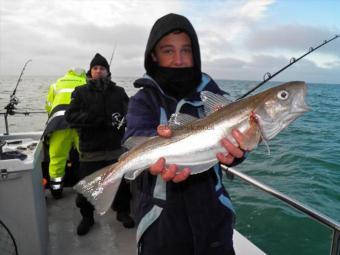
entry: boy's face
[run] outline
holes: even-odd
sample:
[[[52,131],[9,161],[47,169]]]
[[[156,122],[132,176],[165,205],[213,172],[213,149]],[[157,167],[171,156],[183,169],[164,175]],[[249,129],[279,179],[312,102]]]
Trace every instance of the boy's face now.
[[[153,61],[157,62],[161,67],[180,68],[187,67],[193,67],[193,56],[192,51],[191,40],[189,36],[184,32],[175,32],[167,35],[162,38],[157,44],[155,48],[154,53],[152,53],[152,57]]]
[[[104,78],[108,76],[108,72],[106,68],[104,66],[96,65],[91,68],[91,76],[93,80],[97,79]]]

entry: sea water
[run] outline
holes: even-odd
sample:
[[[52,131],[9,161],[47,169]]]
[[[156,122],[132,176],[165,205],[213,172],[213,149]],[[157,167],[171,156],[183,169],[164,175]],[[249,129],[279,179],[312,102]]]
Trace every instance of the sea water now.
[[[234,168],[289,196],[339,222],[340,216],[340,84],[316,84],[308,83],[307,102],[311,109],[283,131],[269,143],[270,151],[270,156],[265,146],[261,145],[250,153],[245,161]],[[237,214],[236,229],[268,254],[291,255],[329,254],[332,231],[267,194],[235,177],[233,181],[225,178],[224,183],[232,199]],[[59,77],[25,76],[19,85],[16,94],[20,102],[17,106],[17,111],[22,113],[8,117],[9,127],[10,132],[43,131],[48,115],[39,113],[23,114],[27,112],[44,111],[45,98],[50,84],[54,82]],[[254,81],[243,81],[217,80],[217,84],[236,99],[258,83]],[[10,96],[17,82],[17,77],[3,75],[0,79],[0,112],[4,112],[4,107],[8,104]],[[124,87],[130,97],[138,90],[133,87],[134,78],[114,77],[115,82],[120,86]],[[258,91],[280,84],[276,82],[269,82]],[[0,120],[0,133],[5,132],[4,120]]]

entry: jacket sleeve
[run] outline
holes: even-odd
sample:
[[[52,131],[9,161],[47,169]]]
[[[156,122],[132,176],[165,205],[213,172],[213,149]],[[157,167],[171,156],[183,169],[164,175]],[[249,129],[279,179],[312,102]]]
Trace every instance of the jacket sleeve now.
[[[129,98],[124,89],[123,94],[123,99],[124,97],[123,102],[123,107],[124,115],[127,115],[128,110]]]
[[[126,131],[127,121],[127,115],[129,102],[129,98],[125,91],[124,89],[123,94],[123,98],[122,103],[123,107],[122,107],[124,119],[123,124],[122,128],[123,126],[124,133],[123,133],[124,135]]]
[[[154,108],[143,91],[139,91],[136,95],[131,98],[129,102],[127,116],[127,128],[124,136],[123,141],[132,136],[148,136],[148,137],[157,135],[157,127],[159,124],[159,117],[157,114],[157,109],[152,109]]]
[[[45,108],[48,114],[49,116],[50,114],[52,109],[52,105],[54,100],[55,95],[54,94],[54,88],[55,84],[51,84],[53,85],[50,85],[49,90],[47,95],[45,104]]]
[[[73,128],[86,128],[97,127],[102,126],[105,122],[105,116],[92,113],[91,112],[91,107],[88,105],[86,105],[85,101],[80,92],[77,88],[72,92],[71,99],[71,101],[69,109],[65,112],[65,116],[66,120],[70,125]]]

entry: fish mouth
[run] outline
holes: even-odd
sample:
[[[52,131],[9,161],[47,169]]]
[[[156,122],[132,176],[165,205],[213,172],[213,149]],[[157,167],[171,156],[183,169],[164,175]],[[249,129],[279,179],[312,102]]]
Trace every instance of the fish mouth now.
[[[260,126],[263,136],[265,140],[270,140],[276,136],[280,131],[286,128],[289,124],[295,120],[304,113],[310,111],[310,108],[305,101],[307,89],[306,85],[304,83],[304,86],[298,92],[294,98],[292,102],[292,106],[290,110],[281,116],[278,120],[274,122],[273,120],[265,118],[259,118]]]
[[[301,109],[302,110],[291,112],[290,112],[281,117],[280,120],[274,122],[261,118],[259,118],[260,128],[264,139],[266,140],[270,140],[272,139],[292,122],[298,118],[301,114],[305,112],[305,111]]]
[[[304,83],[304,85],[297,95],[294,99],[292,103],[292,108],[290,112],[292,114],[298,114],[300,115],[306,112],[310,111],[310,107],[307,104],[305,100],[307,92],[307,87]]]

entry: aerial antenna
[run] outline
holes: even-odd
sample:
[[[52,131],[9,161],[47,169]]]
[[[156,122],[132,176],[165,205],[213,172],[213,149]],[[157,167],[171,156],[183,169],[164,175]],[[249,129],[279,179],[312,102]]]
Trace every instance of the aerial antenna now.
[[[290,59],[289,64],[288,64],[279,70],[275,73],[273,75],[268,72],[264,74],[263,79],[263,81],[261,82],[253,88],[243,95],[237,99],[237,100],[241,99],[245,97],[267,82],[286,69],[300,60],[311,53],[330,42],[340,37],[340,35],[335,35],[335,36],[328,40],[324,40],[323,43],[314,48],[312,47],[309,48],[308,52],[307,52],[298,58],[297,59],[293,57]]]

